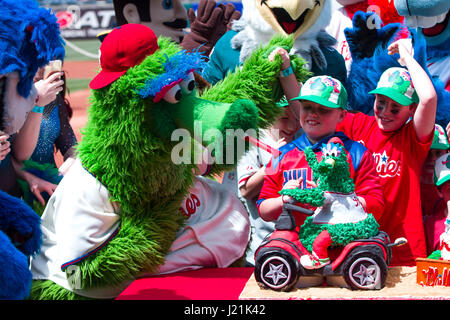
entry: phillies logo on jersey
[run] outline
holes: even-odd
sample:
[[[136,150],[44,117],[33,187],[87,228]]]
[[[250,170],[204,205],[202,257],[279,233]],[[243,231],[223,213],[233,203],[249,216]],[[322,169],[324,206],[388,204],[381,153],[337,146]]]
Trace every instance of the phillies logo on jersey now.
[[[190,194],[189,196],[185,198],[184,202],[184,206],[180,206],[179,210],[182,214],[188,218],[196,212],[198,207],[201,205],[199,198],[194,194]]]
[[[384,152],[382,154],[378,153],[373,153],[373,155],[376,165],[376,170],[379,175],[381,178],[392,177],[400,176],[401,165],[401,161],[400,160],[394,161],[396,160],[389,160],[389,156],[387,156],[386,151],[382,151]]]
[[[297,180],[303,177],[303,181],[301,185],[300,184],[301,189],[307,189],[305,188],[311,189],[312,187],[306,184],[306,181],[312,181],[312,171],[308,168],[299,168],[295,169],[292,169],[283,171],[283,185],[290,180]]]

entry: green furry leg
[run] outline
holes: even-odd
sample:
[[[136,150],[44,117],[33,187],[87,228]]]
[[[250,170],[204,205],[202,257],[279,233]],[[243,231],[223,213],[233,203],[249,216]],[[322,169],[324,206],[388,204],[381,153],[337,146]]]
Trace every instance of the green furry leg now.
[[[306,249],[310,252],[312,252],[313,242],[320,232],[326,229],[329,233],[333,242],[333,246],[343,246],[355,240],[369,238],[375,236],[379,231],[379,226],[372,214],[368,214],[367,218],[357,223],[345,223],[330,225],[332,224],[316,224],[312,222],[313,217],[308,217],[300,229],[299,234],[299,238]]]
[[[30,300],[92,300],[92,299],[78,295],[49,280],[33,280],[30,296]]]

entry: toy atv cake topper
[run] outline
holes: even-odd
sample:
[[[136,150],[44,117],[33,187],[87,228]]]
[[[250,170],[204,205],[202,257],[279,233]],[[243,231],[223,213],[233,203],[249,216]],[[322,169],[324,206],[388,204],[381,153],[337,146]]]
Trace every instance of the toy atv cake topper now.
[[[384,285],[391,256],[391,247],[406,243],[406,239],[397,239],[393,244],[386,233],[378,230],[378,224],[372,215],[364,210],[354,191],[354,183],[350,176],[346,153],[339,138],[322,146],[322,159],[318,163],[316,155],[309,146],[305,151],[305,156],[313,172],[313,179],[318,187],[311,189],[288,189],[280,191],[282,195],[291,197],[291,202],[283,204],[282,213],[278,219],[274,231],[260,246],[255,255],[255,278],[261,287],[275,290],[288,291],[296,285],[300,277],[316,275],[329,276],[343,276],[347,287],[354,289],[381,289]],[[291,209],[311,216],[306,219],[299,232],[295,231],[295,220],[291,214]],[[314,211],[296,206],[292,202],[298,202],[319,207]]]
[[[355,186],[353,180],[350,176],[349,165],[342,141],[338,138],[333,138],[326,144],[322,145],[322,159],[318,163],[316,155],[309,146],[305,151],[305,155],[309,165],[313,172],[313,179],[318,187],[311,189],[287,189],[280,191],[280,194],[291,196],[298,202],[318,207],[312,217],[306,219],[300,230],[299,236],[307,249],[311,251],[315,239],[325,230],[329,233],[333,245],[345,245],[356,239],[367,238],[374,236],[378,233],[378,224],[372,215],[366,212],[355,193]],[[321,264],[312,266],[305,256],[306,268],[321,267]],[[327,259],[323,262],[330,263],[324,253],[320,259]],[[315,249],[313,255],[317,253]]]

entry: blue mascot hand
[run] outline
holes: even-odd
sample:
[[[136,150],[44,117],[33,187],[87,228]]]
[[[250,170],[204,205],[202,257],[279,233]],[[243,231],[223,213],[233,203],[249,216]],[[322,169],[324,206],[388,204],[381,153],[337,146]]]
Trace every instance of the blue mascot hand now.
[[[346,28],[344,31],[349,47],[351,54],[353,60],[364,59],[362,58],[372,57],[375,51],[376,47],[380,45],[385,48],[388,44],[392,37],[400,28],[400,24],[396,23],[391,23],[381,28],[381,19],[373,12],[366,13],[359,11],[355,13],[352,22],[354,28]]]
[[[28,256],[35,254],[39,251],[42,241],[42,232],[40,226],[40,217],[26,204],[21,199],[11,196],[4,192],[0,191],[0,230],[9,236],[10,240],[19,251]]]
[[[10,300],[23,299],[28,297],[30,292],[32,277],[32,275],[28,267],[28,261],[26,256],[15,248],[8,237],[0,230],[0,299],[2,300],[6,299]]]

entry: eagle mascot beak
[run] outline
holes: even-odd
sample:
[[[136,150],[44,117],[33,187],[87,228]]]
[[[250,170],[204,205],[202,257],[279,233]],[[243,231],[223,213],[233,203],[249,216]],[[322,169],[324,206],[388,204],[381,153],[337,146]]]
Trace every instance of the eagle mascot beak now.
[[[259,12],[266,22],[270,24],[273,29],[279,33],[286,35],[293,34],[295,39],[304,33],[315,23],[323,9],[325,0],[255,0],[255,5]]]

